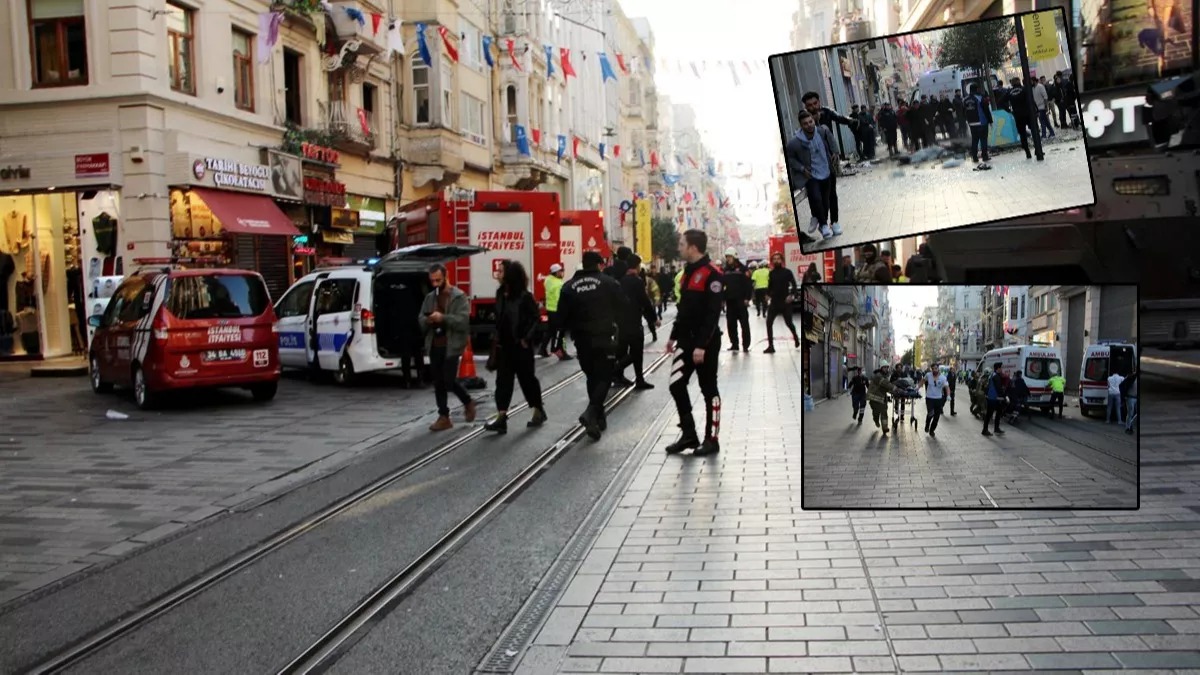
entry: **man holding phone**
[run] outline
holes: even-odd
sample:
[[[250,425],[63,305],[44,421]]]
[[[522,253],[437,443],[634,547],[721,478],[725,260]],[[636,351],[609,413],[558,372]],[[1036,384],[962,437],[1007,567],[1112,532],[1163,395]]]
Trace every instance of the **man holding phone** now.
[[[470,336],[469,325],[470,304],[464,292],[448,283],[446,269],[442,264],[434,264],[429,269],[429,282],[433,289],[425,298],[418,319],[421,330],[425,337],[425,348],[430,357],[430,365],[435,387],[435,395],[439,417],[429,429],[434,432],[451,429],[453,425],[449,417],[448,392],[452,391],[464,406],[464,414],[466,422],[473,422],[476,415],[476,403],[457,379],[458,367]]]

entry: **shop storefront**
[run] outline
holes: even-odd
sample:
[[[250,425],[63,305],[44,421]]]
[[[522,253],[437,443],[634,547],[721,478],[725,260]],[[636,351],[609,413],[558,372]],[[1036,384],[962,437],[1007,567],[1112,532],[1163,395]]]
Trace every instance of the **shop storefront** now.
[[[267,164],[246,163],[229,158],[186,156],[174,157],[169,169],[172,252],[176,258],[198,266],[226,266],[257,271],[262,274],[273,299],[281,296],[291,282],[292,238],[300,234],[293,217],[285,213],[275,199],[294,200],[299,194],[292,173],[298,174],[298,168],[288,166],[289,160],[298,166],[300,159],[269,151]]]
[[[801,305],[802,357],[802,375],[804,379],[805,393],[816,399],[824,398],[826,389],[825,384],[826,355],[825,320],[829,310],[828,301],[824,294],[815,287],[805,286],[803,290],[804,300]]]
[[[380,239],[386,228],[386,199],[359,195],[348,195],[347,200],[347,209],[355,213],[356,227],[352,230],[353,242],[342,251],[344,255],[356,260],[376,257],[392,250]]]
[[[32,360],[84,354],[87,348],[87,300],[91,288],[102,276],[121,274],[124,263],[118,252],[123,249],[119,190],[119,167],[108,152],[54,157],[42,157],[19,163],[6,158],[0,159],[0,360]]]

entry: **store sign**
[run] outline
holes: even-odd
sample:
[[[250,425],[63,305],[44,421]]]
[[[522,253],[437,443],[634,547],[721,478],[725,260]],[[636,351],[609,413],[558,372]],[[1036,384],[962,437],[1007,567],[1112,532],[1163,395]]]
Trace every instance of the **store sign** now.
[[[107,178],[110,174],[110,162],[108,153],[74,155],[75,178]]]
[[[309,143],[303,143],[301,146],[301,152],[304,158],[308,160],[321,162],[329,164],[339,164],[340,153],[333,149]]]
[[[1102,96],[1090,96],[1086,94],[1081,96],[1082,122],[1088,138],[1088,147],[1093,148],[1132,143],[1149,143],[1148,129],[1141,123],[1141,111],[1146,102],[1144,87],[1136,87],[1125,91],[1107,92]]]
[[[333,179],[333,172],[316,172],[306,168],[303,181],[304,191],[304,202],[311,205],[341,208],[346,205],[346,189],[345,185]]]
[[[360,234],[380,234],[386,226],[387,219],[386,212],[386,203],[384,199],[357,195],[348,195],[346,202],[347,208],[357,211],[359,219],[358,229]]]
[[[348,230],[353,231],[359,229],[360,215],[358,211],[342,208],[333,208],[331,211],[331,227],[338,230]]]
[[[30,169],[21,165],[11,166],[0,167],[0,180],[8,180],[29,179],[31,175]]]
[[[210,182],[218,188],[268,193],[271,183],[271,168],[264,165],[247,164],[230,160],[214,158],[204,158],[194,160],[192,169],[195,180],[203,182]]]

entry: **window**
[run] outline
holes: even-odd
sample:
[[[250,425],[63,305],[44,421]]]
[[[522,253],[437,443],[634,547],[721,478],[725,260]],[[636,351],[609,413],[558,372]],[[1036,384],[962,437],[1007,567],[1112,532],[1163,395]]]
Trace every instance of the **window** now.
[[[1059,359],[1055,358],[1030,358],[1026,360],[1024,376],[1028,378],[1036,380],[1047,380],[1052,376],[1061,373],[1061,364]]]
[[[1106,382],[1109,375],[1108,368],[1110,360],[1106,357],[1093,357],[1086,360],[1084,370],[1083,379],[1094,382]]]
[[[303,86],[303,57],[298,53],[284,48],[283,58],[284,69],[285,120],[297,126],[303,126],[302,112],[303,108],[302,102]]]
[[[166,17],[168,32],[168,65],[170,85],[173,90],[192,95],[196,93],[193,68],[194,60],[194,40],[193,11],[168,2]]]
[[[484,128],[485,112],[485,106],[484,101],[465,93],[462,96],[462,131],[470,140],[478,144],[485,145],[487,141],[487,135]]]
[[[153,287],[148,286],[145,277],[133,277],[119,289],[116,294],[121,300],[120,306],[114,313],[115,321],[121,323],[136,322],[147,314],[153,297]]]
[[[376,130],[375,112],[377,93],[377,87],[370,83],[363,83],[362,88],[362,108],[366,116],[368,128],[373,134]]]
[[[1017,297],[1012,297],[1010,304],[1010,319],[1015,320],[1019,318],[1018,313],[1018,303],[1019,301]]]
[[[462,63],[477,70],[483,67],[482,46],[480,31],[469,23],[463,22],[460,25],[460,32],[462,36],[462,41],[460,45],[461,59]]]
[[[412,60],[412,74],[414,107],[413,118],[415,125],[427,125],[431,124],[430,107],[430,92],[429,69],[418,54],[414,54]]]
[[[254,38],[249,34],[236,28],[233,32],[234,96],[236,108],[253,112],[255,107],[253,72],[253,44]]]
[[[284,318],[307,315],[315,284],[314,282],[305,282],[297,285],[287,292],[279,302],[275,309],[278,318]]]
[[[270,305],[268,292],[260,277],[242,274],[212,274],[200,276],[182,276],[172,280],[166,307],[171,314],[180,319],[241,318],[260,316]]]
[[[506,89],[505,102],[506,100],[506,123],[505,128],[506,138],[506,142],[515,142],[515,126],[519,123],[517,103],[517,91],[515,85],[509,85]]]
[[[30,0],[30,33],[33,87],[86,85],[88,81],[86,30],[83,0]]]
[[[453,69],[452,64],[448,57],[443,57],[441,65],[440,75],[441,103],[441,123],[443,127],[454,129],[453,104]]]
[[[1020,315],[1022,319],[1026,318],[1026,296],[1020,296]]]
[[[354,304],[358,285],[356,279],[346,278],[327,279],[318,287],[315,311],[317,315],[342,312],[350,312]]]

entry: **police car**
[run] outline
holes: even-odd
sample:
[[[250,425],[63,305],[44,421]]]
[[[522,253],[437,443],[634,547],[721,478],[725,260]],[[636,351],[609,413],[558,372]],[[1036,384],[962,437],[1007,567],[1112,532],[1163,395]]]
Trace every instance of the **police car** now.
[[[428,283],[428,269],[432,264],[449,262],[485,252],[484,247],[452,244],[424,244],[398,249],[380,258],[354,264],[319,269],[298,280],[276,303],[275,312],[280,364],[287,368],[315,368],[331,372],[338,383],[350,385],[358,374],[402,367],[402,356],[421,356],[424,341],[418,327],[417,319],[422,301],[431,289]]]

